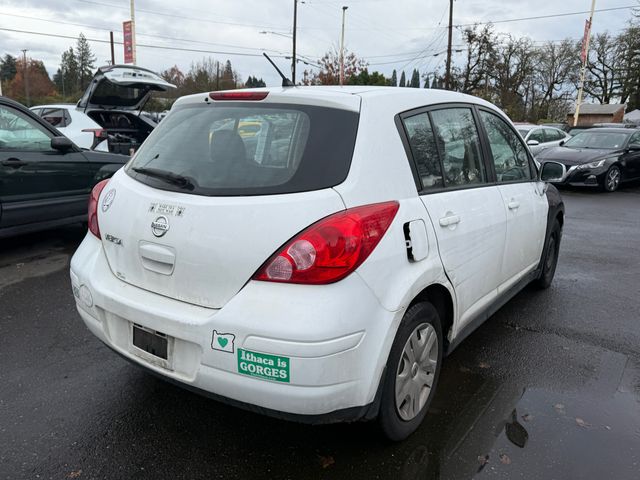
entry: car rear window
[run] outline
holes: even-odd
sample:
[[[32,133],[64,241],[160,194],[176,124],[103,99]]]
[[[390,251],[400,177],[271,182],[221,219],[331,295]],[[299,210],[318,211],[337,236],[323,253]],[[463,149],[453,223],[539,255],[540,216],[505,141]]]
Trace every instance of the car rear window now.
[[[127,173],[139,181],[157,188],[210,196],[277,194],[316,190],[333,187],[345,180],[349,170],[355,142],[359,115],[355,112],[323,107],[286,104],[258,104],[233,102],[181,106],[172,111],[152,133],[127,167]],[[163,180],[157,176],[140,173],[141,169],[151,169],[188,178],[188,185]]]

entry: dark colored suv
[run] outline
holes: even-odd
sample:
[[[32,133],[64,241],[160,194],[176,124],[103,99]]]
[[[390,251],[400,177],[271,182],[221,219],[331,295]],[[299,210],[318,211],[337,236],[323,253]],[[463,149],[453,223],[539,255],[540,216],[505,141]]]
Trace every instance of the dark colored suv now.
[[[0,238],[58,226],[66,224],[85,221],[89,194],[96,183],[110,176],[127,162],[129,157],[113,154],[94,152],[80,149],[53,127],[22,105],[4,97],[0,97]]]

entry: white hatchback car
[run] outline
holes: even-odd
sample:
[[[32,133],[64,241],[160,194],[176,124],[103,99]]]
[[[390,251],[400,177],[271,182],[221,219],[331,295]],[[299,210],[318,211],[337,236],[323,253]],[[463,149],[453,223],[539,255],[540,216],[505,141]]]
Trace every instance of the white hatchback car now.
[[[99,151],[108,151],[108,143],[102,127],[93,120],[85,113],[76,109],[75,104],[53,104],[51,105],[42,105],[31,107],[30,109],[49,123],[74,142],[79,147],[85,149],[93,149]]]
[[[534,156],[549,148],[557,147],[563,142],[571,138],[571,135],[557,128],[549,126],[540,126],[532,124],[516,124],[515,126],[526,142]]]
[[[562,178],[565,167],[550,161],[539,175],[530,153],[510,121],[499,109],[481,99],[446,91],[381,87],[292,87],[197,94],[181,98],[124,169],[94,188],[89,208],[89,232],[71,261],[71,280],[78,310],[89,329],[102,341],[125,358],[171,380],[236,405],[272,415],[314,423],[376,418],[389,439],[403,439],[419,426],[433,396],[444,356],[529,282],[547,288],[554,275],[565,211],[557,190],[539,178]],[[237,129],[248,122],[261,125],[256,135],[242,137]]]

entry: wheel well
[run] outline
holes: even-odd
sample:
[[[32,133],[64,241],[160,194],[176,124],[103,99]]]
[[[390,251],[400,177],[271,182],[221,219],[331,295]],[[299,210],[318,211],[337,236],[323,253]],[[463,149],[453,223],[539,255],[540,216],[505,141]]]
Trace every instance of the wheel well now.
[[[557,215],[556,218],[558,221],[560,225],[560,227],[563,227],[564,219],[564,215],[562,211],[563,210],[560,210]]]
[[[439,284],[434,284],[427,287],[418,294],[413,300],[409,306],[409,308],[417,303],[427,301],[433,305],[437,311],[440,318],[443,336],[445,344],[445,351],[448,349],[449,341],[448,337],[453,323],[453,301],[449,290],[445,287]]]

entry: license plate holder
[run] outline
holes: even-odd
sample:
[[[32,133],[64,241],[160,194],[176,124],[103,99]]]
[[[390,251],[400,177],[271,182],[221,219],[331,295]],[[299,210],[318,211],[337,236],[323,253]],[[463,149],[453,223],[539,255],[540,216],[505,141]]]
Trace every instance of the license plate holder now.
[[[173,338],[163,333],[142,326],[137,324],[131,324],[131,337],[132,353],[154,364],[164,368],[171,369],[171,356],[173,348]]]

